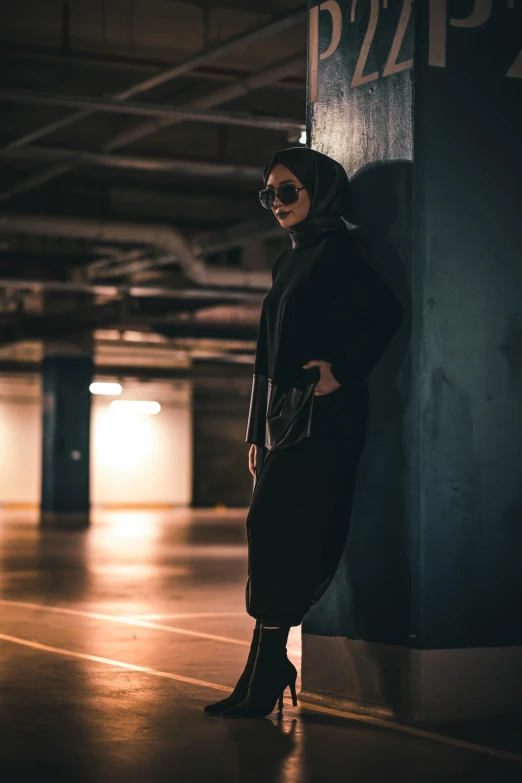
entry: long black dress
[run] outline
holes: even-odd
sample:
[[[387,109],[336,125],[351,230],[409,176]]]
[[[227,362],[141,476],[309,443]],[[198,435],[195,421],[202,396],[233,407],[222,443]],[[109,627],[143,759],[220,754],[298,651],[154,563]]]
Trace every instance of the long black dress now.
[[[258,445],[258,456],[252,500],[246,523],[248,543],[248,578],[246,588],[247,613],[269,625],[299,625],[307,611],[324,593],[337,569],[347,537],[358,463],[364,440],[368,410],[365,378],[393,336],[402,319],[402,308],[386,285],[364,259],[359,248],[346,229],[315,234],[302,247],[296,247],[280,256],[274,266],[272,287],[264,300],[260,318],[249,420],[246,441]],[[304,363],[321,358],[331,363],[331,372],[342,387],[328,395],[314,396],[315,387],[319,379],[319,369],[302,370]]]

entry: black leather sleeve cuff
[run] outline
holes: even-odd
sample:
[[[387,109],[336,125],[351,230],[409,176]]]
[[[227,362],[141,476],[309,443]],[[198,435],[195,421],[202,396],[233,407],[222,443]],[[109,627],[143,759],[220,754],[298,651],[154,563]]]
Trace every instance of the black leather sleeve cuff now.
[[[266,376],[254,374],[253,379],[251,396],[246,435],[245,441],[251,443],[264,447],[266,434],[266,417],[268,393],[268,379]]]

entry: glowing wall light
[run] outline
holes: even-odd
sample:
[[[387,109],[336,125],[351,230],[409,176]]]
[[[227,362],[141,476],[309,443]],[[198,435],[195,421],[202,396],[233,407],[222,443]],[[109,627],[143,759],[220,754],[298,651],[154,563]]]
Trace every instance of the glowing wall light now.
[[[96,419],[96,459],[101,463],[103,471],[110,474],[114,482],[121,482],[124,477],[130,475],[136,483],[140,470],[140,465],[147,464],[154,456],[154,434],[151,428],[152,420],[144,416],[138,416],[116,415],[108,409],[101,411]]]
[[[142,414],[151,415],[159,413],[161,409],[159,402],[149,401],[116,400],[111,402],[110,407],[111,412],[129,414]]]
[[[301,135],[299,139],[299,143],[305,145],[306,145],[307,141],[307,134],[306,130],[304,130]]]
[[[92,382],[89,388],[92,394],[115,396],[122,393],[122,386],[118,383]]]

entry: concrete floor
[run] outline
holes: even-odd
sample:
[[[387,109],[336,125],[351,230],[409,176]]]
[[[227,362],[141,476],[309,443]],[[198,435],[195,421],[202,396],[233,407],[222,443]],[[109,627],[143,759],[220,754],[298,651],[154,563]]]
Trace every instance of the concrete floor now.
[[[44,779],[81,783],[188,783],[192,781],[267,783],[406,781],[522,781],[522,730],[516,723],[428,727],[440,738],[375,725],[300,702],[297,708],[285,705],[284,719],[230,720],[203,715],[203,705],[223,697],[234,684],[246,660],[253,622],[245,613],[243,596],[246,576],[245,511],[177,511],[169,513],[128,512],[94,513],[92,526],[87,532],[40,532],[33,514],[0,512],[0,778],[3,783]],[[291,630],[289,656],[300,670],[300,629]]]

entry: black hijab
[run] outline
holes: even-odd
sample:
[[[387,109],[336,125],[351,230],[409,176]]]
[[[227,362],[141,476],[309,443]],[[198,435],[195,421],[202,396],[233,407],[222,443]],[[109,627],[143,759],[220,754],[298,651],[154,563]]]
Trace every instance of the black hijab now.
[[[335,230],[346,230],[347,226],[342,217],[349,205],[350,186],[348,177],[343,167],[335,160],[317,151],[303,147],[295,147],[280,151],[274,154],[270,163],[264,173],[265,188],[271,169],[278,163],[283,163],[302,183],[309,195],[311,203],[309,212],[305,220],[291,228],[289,233],[294,248],[303,247],[313,243],[325,232]]]

